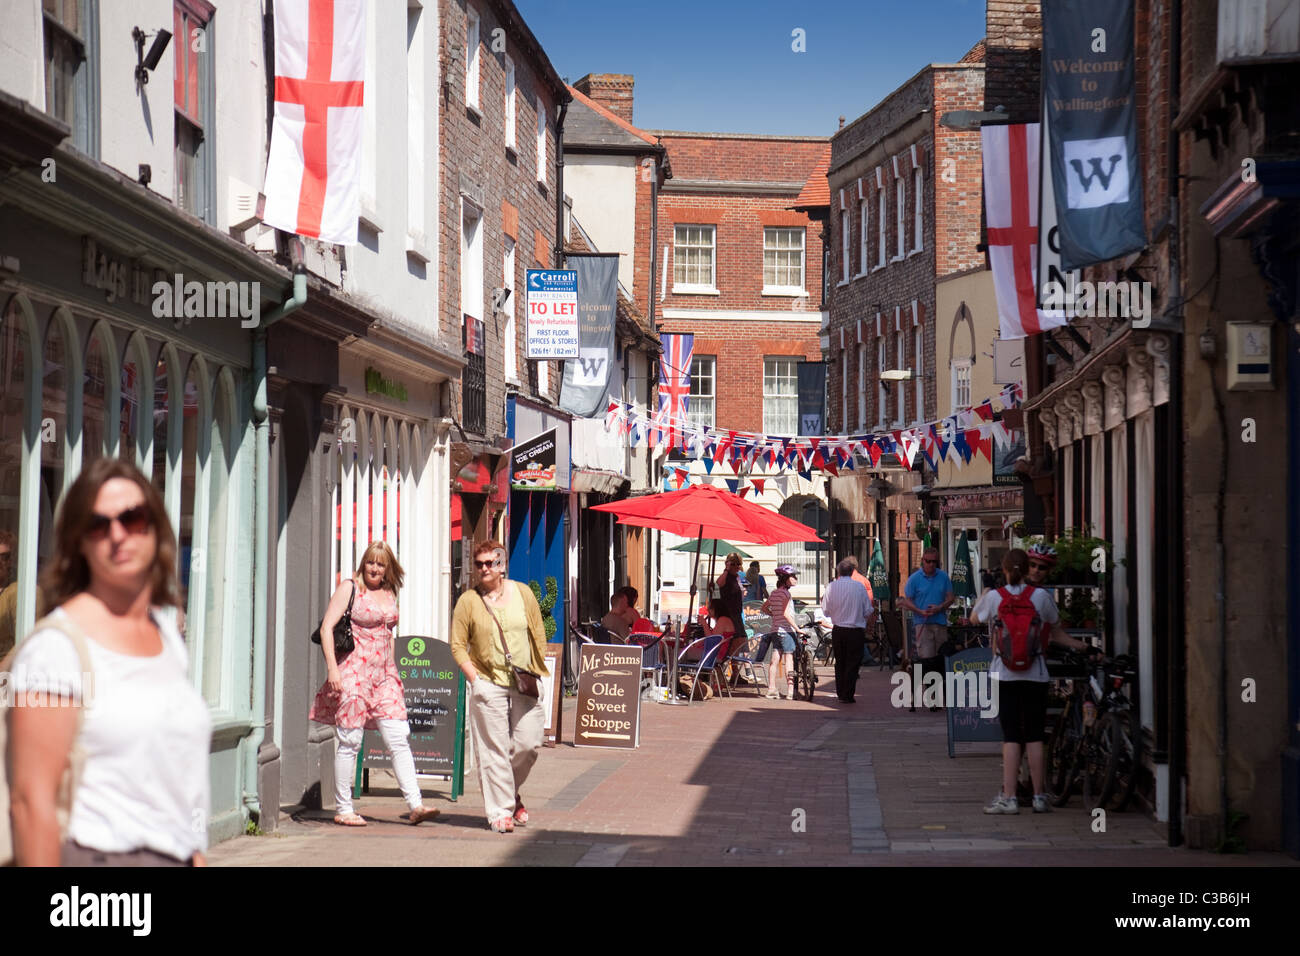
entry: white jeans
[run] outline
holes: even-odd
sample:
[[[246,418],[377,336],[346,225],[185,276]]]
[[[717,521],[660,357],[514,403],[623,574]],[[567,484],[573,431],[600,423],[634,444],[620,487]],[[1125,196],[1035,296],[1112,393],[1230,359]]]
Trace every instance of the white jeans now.
[[[418,784],[413,758],[408,744],[409,726],[407,721],[382,719],[377,722],[386,747],[391,752],[392,766],[400,788],[409,808],[413,810],[422,806],[422,795]],[[355,778],[356,759],[363,742],[364,729],[349,729],[336,727],[336,754],[335,765],[337,814],[344,815],[353,813],[352,790]]]

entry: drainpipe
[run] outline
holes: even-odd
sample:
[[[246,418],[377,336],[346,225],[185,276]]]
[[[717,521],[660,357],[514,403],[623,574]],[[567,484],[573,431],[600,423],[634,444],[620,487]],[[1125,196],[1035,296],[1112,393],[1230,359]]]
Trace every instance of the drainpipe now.
[[[560,109],[556,124],[557,159],[556,170],[556,240],[554,257],[556,269],[564,268],[564,249],[567,237],[564,232],[564,171],[565,167],[563,137],[564,124],[567,112],[568,100],[560,103]]]
[[[657,282],[657,210],[659,177],[662,166],[664,151],[660,146],[660,154],[656,161],[655,172],[651,179],[651,222],[649,276],[647,295],[648,310],[647,315],[653,329],[657,334],[659,327],[656,314],[654,294]],[[650,595],[654,593],[654,578],[659,572],[658,532],[656,532],[655,559],[654,563],[645,561],[645,573],[646,609],[650,609]],[[648,490],[654,490],[652,457],[647,449],[646,464],[646,481]],[[651,372],[653,365],[647,352],[646,375],[646,408],[649,409]]]
[[[251,731],[246,752],[243,803],[250,814],[261,816],[258,782],[259,752],[266,733],[266,672],[269,523],[269,434],[267,392],[267,327],[305,305],[307,297],[307,276],[304,268],[299,265],[293,277],[293,293],[284,303],[265,316],[254,331],[252,352],[253,384],[252,418],[255,430],[254,578],[253,595],[252,699]]]
[[[1185,772],[1186,694],[1185,679],[1186,641],[1185,620],[1183,496],[1182,477],[1184,451],[1182,417],[1183,334],[1170,335],[1170,463],[1168,467],[1167,524],[1173,545],[1168,572],[1168,593],[1172,598],[1167,619],[1170,637],[1169,681],[1170,685],[1168,753],[1169,765],[1169,811],[1168,846],[1179,846],[1183,843],[1182,782]],[[1181,274],[1179,168],[1180,134],[1170,129],[1168,145],[1168,175],[1170,179],[1170,282],[1173,295],[1178,303],[1178,316],[1183,316],[1183,292]],[[1169,116],[1177,116],[1180,109],[1181,43],[1181,0],[1172,0],[1170,14]]]

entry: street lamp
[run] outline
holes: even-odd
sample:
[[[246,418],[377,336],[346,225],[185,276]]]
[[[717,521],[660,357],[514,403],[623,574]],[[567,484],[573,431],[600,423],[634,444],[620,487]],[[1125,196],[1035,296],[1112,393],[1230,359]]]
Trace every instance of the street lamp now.
[[[942,126],[957,131],[976,131],[983,125],[1003,124],[1009,122],[1010,118],[1004,106],[999,105],[995,107],[993,111],[981,111],[965,110],[949,111],[942,114],[939,121]]]

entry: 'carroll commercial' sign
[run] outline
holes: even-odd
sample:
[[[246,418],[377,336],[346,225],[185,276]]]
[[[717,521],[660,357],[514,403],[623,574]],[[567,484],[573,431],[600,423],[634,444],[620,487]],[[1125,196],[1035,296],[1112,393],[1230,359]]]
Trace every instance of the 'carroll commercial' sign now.
[[[577,359],[580,355],[580,339],[577,300],[577,272],[572,270],[528,270],[526,274],[527,344],[527,358],[532,359]]]

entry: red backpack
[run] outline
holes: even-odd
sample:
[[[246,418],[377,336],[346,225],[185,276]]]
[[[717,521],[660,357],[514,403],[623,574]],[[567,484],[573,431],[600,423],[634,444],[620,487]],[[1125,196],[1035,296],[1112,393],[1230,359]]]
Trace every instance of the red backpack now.
[[[1010,671],[1025,671],[1031,668],[1036,658],[1045,653],[1045,636],[1040,618],[1031,598],[1035,588],[1030,584],[1018,595],[1011,594],[1006,587],[997,589],[1002,598],[992,627],[992,643],[1004,664]]]

